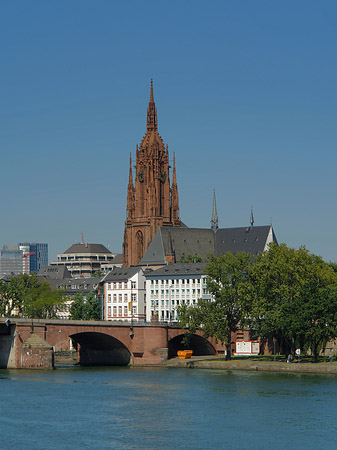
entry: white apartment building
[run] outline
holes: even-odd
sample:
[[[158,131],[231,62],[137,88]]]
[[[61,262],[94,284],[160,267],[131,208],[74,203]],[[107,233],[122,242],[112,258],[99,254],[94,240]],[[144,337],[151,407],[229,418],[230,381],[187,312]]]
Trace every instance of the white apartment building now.
[[[145,284],[146,280],[143,271],[140,267],[131,267],[129,268],[116,268],[110,272],[102,279],[101,284],[103,284],[103,320],[109,320],[127,321],[130,322],[145,321]]]
[[[198,299],[203,298],[210,299],[210,294],[208,294],[206,284],[206,276],[204,273],[205,263],[178,263],[167,265],[159,269],[149,272],[145,272],[146,282],[146,296],[147,302],[146,317],[146,321],[149,322],[154,320],[162,322],[170,322],[178,320],[178,314],[177,309],[181,304],[192,305],[197,303]]]

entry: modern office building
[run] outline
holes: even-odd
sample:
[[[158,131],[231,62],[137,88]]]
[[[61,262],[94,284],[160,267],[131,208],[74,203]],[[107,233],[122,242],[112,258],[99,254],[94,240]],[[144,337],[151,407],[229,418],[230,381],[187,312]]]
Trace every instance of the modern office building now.
[[[20,249],[18,244],[14,245],[4,245],[2,250],[0,250],[0,277],[7,277],[15,275],[23,274],[25,271],[25,260],[23,256],[24,255],[24,251]]]
[[[25,267],[28,268],[28,272],[26,271],[24,273],[38,273],[41,267],[48,266],[48,243],[31,243],[25,242],[27,243],[19,243],[18,245],[20,249],[24,252],[25,256]]]

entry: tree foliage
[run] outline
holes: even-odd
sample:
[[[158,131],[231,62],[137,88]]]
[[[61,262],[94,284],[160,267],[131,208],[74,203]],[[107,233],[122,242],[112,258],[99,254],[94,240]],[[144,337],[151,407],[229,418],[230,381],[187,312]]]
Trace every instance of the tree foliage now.
[[[252,262],[252,256],[245,252],[238,253],[235,257],[229,252],[218,258],[210,255],[205,271],[207,275],[207,289],[212,298],[210,299],[199,299],[197,306],[189,306],[183,305],[179,310],[179,319],[181,326],[189,328],[189,334],[195,333],[196,329],[201,329],[206,337],[212,337],[226,344],[227,351],[226,354],[227,359],[231,359],[231,338],[232,332],[236,331],[239,325],[242,326],[249,313],[249,302],[247,302],[249,287],[249,274]]]
[[[287,247],[284,243],[279,246],[272,244],[267,252],[259,254],[253,266],[251,274],[251,280],[253,297],[252,314],[252,326],[256,328],[261,337],[275,338],[288,351],[293,355],[297,346],[304,350],[309,347],[317,360],[320,349],[324,347],[328,341],[337,335],[337,295],[337,276],[332,265],[324,262],[321,257],[309,253],[307,249],[303,247],[297,250]]]
[[[226,344],[228,358],[230,358],[231,333],[246,324],[261,337],[277,340],[284,351],[294,354],[297,347],[303,350],[310,349],[316,361],[321,349],[325,349],[326,343],[337,336],[337,268],[335,264],[324,262],[322,258],[312,254],[303,246],[298,250],[282,245],[271,244],[268,250],[257,255],[254,259],[248,253],[239,253],[234,256],[230,253],[219,257],[210,257],[205,271],[208,277],[207,282],[208,291],[211,295],[211,300],[200,299],[196,306],[182,305],[179,309],[180,324],[184,328],[188,327],[187,338],[200,328],[206,337],[210,336]]]
[[[100,320],[101,314],[99,302],[91,291],[84,300],[81,294],[77,294],[74,298],[69,310],[71,319],[76,320]]]
[[[50,285],[44,280],[39,278],[34,274],[30,275],[24,274],[11,277],[8,282],[0,280],[0,315],[9,317],[14,316],[18,317],[41,318],[52,318],[57,316],[57,312],[62,308],[64,303],[63,292],[59,290],[52,291]]]
[[[202,257],[196,254],[189,254],[184,257],[180,258],[178,262],[181,263],[196,263],[203,262],[203,261]]]

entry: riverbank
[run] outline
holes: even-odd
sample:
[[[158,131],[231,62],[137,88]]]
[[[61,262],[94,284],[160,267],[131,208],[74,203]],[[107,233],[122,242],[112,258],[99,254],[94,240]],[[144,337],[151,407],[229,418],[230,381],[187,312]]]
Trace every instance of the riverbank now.
[[[337,363],[333,362],[319,363],[311,363],[293,362],[293,363],[266,361],[260,361],[256,359],[248,360],[233,360],[227,361],[222,357],[192,357],[191,359],[183,360],[178,358],[170,359],[166,364],[167,367],[206,369],[229,370],[259,371],[293,373],[312,373],[337,374]]]

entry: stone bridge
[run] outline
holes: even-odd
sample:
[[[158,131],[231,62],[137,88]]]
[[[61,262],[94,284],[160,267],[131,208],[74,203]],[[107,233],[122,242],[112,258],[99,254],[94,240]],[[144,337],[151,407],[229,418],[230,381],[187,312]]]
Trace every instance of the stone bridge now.
[[[182,342],[184,335],[182,330],[178,326],[160,323],[137,323],[132,326],[128,323],[109,321],[76,321],[72,320],[12,319],[5,325],[5,318],[0,325],[0,368],[47,367],[52,365],[53,351],[62,351],[77,350],[79,364],[86,365],[154,365],[163,363],[169,358],[176,356],[178,350],[184,349]],[[213,340],[205,338],[198,332],[192,336],[189,348],[193,350],[193,355],[210,355],[224,352],[224,347]]]

